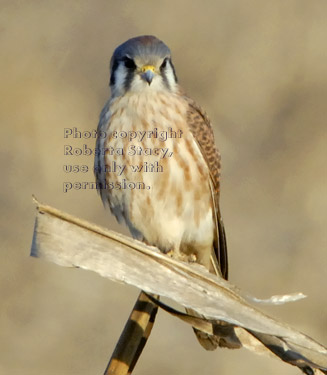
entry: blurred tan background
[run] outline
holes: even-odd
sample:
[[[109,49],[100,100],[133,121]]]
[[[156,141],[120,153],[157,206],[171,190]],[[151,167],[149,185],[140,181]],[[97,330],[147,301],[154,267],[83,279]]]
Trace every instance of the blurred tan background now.
[[[326,207],[327,29],[327,4],[325,0],[229,1],[170,1],[17,1],[0,1],[1,95],[1,251],[0,274],[0,374],[59,375],[102,373],[138,293],[135,288],[112,283],[90,272],[67,269],[29,257],[35,211],[31,198],[32,192],[41,201],[90,221],[126,233],[103,208],[99,197],[93,190],[62,192],[63,181],[93,181],[93,172],[74,176],[63,173],[63,164],[93,164],[92,158],[63,156],[64,144],[79,146],[85,143],[94,148],[94,140],[63,140],[64,127],[78,127],[80,131],[96,129],[99,112],[109,95],[108,65],[113,49],[128,38],[144,34],[154,34],[170,45],[180,83],[207,111],[212,120],[223,163],[222,210],[228,237],[231,282],[256,296],[265,298],[273,294],[301,291],[309,296],[306,300],[264,310],[327,345],[326,243]],[[206,352],[199,346],[191,329],[161,311],[148,344],[135,371],[136,375],[163,374],[300,374],[299,370],[274,360],[258,356],[245,350]]]

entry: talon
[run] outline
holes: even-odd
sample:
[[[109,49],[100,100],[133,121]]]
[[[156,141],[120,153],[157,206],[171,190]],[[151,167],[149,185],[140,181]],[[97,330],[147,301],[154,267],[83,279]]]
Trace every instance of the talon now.
[[[166,255],[172,258],[173,258],[174,254],[174,253],[173,249],[171,249],[166,252],[164,252]]]

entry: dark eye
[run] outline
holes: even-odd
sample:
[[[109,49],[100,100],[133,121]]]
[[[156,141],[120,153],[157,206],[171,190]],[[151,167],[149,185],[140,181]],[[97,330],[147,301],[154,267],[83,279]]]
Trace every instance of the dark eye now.
[[[124,62],[125,67],[128,69],[135,69],[136,67],[136,65],[132,59],[126,56],[123,60]]]
[[[160,69],[165,69],[167,65],[167,61],[168,63],[169,58],[165,58],[160,67]]]

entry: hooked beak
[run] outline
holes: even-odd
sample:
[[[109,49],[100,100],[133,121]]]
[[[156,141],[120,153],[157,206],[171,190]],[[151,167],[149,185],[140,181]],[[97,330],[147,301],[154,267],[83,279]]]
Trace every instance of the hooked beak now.
[[[155,75],[155,67],[151,65],[146,65],[141,68],[141,75],[142,79],[143,79],[150,85]]]

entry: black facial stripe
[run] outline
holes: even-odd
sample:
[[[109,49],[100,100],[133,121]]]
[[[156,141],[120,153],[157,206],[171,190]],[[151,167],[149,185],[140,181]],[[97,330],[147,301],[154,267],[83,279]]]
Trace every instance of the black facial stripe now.
[[[130,88],[134,75],[134,69],[127,69],[127,72],[124,83],[124,87],[126,91]]]
[[[161,72],[162,71],[166,68],[168,60],[169,60],[169,58],[165,58],[162,63],[160,67]]]
[[[116,82],[116,73],[120,65],[123,64],[126,72],[126,78],[125,76],[124,86],[126,90],[128,90],[131,84],[134,74],[134,72],[136,68],[134,61],[126,56],[122,57],[124,58],[119,59],[115,59],[112,66],[110,80],[110,86],[114,86]]]
[[[136,65],[134,61],[130,57],[126,56],[125,55],[122,59],[122,63],[123,63],[127,73],[125,79],[124,83],[124,87],[126,91],[130,88],[132,80],[133,80],[135,69],[136,71]]]
[[[174,75],[175,81],[176,84],[178,81],[177,76],[176,74],[174,65],[172,63],[171,59],[169,59],[169,64],[171,67]]]
[[[110,86],[116,85],[115,84],[116,81],[115,74],[118,68],[119,64],[118,60],[115,59],[112,66],[111,71],[110,82]]]
[[[132,61],[134,60],[126,56],[121,60],[124,62],[124,66],[128,69],[134,70],[136,69],[136,65],[134,61]]]

